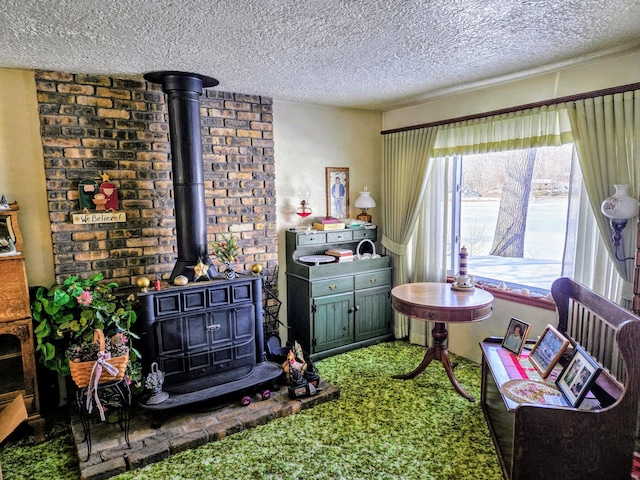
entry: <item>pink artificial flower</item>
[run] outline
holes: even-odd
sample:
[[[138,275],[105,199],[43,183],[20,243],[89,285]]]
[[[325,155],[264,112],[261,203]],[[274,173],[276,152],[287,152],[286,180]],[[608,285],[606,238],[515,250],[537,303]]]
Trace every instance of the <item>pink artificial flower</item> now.
[[[91,305],[93,299],[92,296],[91,292],[87,291],[83,291],[77,298],[77,302],[81,305],[87,307]]]

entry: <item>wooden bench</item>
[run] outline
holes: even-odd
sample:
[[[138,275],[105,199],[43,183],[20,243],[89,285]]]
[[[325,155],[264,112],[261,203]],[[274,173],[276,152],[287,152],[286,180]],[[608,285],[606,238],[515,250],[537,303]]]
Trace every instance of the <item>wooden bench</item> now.
[[[558,311],[558,329],[570,339],[572,345],[579,344],[604,367],[590,392],[592,400],[579,408],[515,402],[499,389],[508,379],[506,360],[501,344],[502,338],[490,337],[480,343],[483,356],[482,369],[481,405],[501,464],[504,478],[512,480],[535,479],[630,479],[636,433],[640,390],[640,318],[568,278],[560,278],[553,283],[552,292]],[[565,355],[556,368],[560,369],[569,360]],[[519,359],[520,364],[526,366],[527,360]]]

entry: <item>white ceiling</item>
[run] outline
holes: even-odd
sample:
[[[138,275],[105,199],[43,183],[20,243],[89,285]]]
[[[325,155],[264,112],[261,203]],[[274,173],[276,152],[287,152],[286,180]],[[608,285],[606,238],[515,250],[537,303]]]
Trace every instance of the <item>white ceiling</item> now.
[[[640,49],[640,0],[227,0],[2,0],[0,7],[0,68],[26,68],[141,78],[143,73],[159,70],[181,70],[212,76],[220,80],[219,90],[270,96],[276,100],[369,109],[384,110],[468,89],[509,80]]]

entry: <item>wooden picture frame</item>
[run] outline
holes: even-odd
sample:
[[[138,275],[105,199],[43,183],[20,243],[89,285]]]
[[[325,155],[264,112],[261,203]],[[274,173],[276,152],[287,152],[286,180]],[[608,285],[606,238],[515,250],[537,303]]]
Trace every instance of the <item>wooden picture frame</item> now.
[[[547,325],[533,347],[529,356],[529,360],[540,374],[542,378],[548,377],[555,365],[566,349],[570,342],[564,335],[551,325]]]
[[[593,383],[603,368],[580,346],[576,346],[572,357],[568,364],[563,370],[556,381],[556,385],[572,408],[573,407],[578,407],[584,399],[589,391]]]
[[[17,223],[18,207],[17,203],[13,203],[4,208],[0,209],[0,254],[15,254],[18,252],[22,251],[22,238]]]
[[[340,219],[349,218],[350,211],[349,208],[349,168],[331,167],[326,167],[326,208],[327,216],[334,217]]]
[[[510,321],[506,332],[502,342],[502,347],[519,356],[527,339],[527,336],[531,327],[529,323],[525,322],[514,317],[512,317]],[[515,332],[519,330],[519,333]]]

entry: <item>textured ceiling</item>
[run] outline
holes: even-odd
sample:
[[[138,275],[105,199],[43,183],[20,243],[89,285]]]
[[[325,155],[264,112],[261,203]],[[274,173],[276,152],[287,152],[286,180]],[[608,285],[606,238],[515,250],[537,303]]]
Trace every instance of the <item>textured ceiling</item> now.
[[[275,100],[383,110],[451,93],[640,49],[640,0],[631,0],[267,0],[2,0],[0,7],[0,68],[44,69],[76,73],[103,74],[141,78],[143,73],[159,70],[181,70],[213,76],[220,81],[219,90],[272,96]]]

